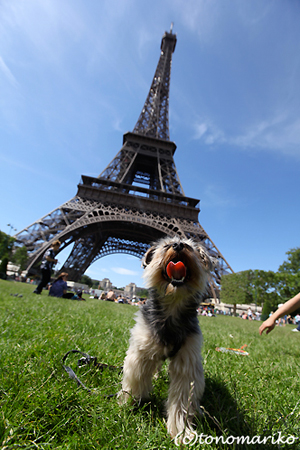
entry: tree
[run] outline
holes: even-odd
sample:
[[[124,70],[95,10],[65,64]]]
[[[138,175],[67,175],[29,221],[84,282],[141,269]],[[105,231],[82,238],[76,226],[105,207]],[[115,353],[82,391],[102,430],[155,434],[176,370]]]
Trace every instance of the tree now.
[[[289,299],[293,297],[300,292],[300,274],[284,273],[277,272],[277,279],[278,291],[280,298],[280,302],[278,303],[283,303],[287,301]]]
[[[265,320],[271,312],[276,310],[279,304],[285,302],[300,292],[300,248],[295,248],[290,250],[286,254],[288,255],[287,260],[279,267],[278,272],[257,270],[250,270],[226,275],[222,276],[221,285],[221,300],[225,303],[233,304],[233,305],[255,303],[259,305],[263,304],[261,320]]]
[[[247,304],[254,303],[258,305],[264,303],[269,311],[274,310],[280,302],[280,297],[278,294],[278,290],[276,274],[272,271],[249,270],[227,275],[222,277],[221,286],[221,300],[225,303],[234,304],[234,314],[236,309],[236,304]]]
[[[283,264],[279,267],[277,276],[278,280],[278,289],[281,299],[282,303],[293,297],[300,292],[300,248],[294,248],[285,253],[288,255],[287,261],[284,261]]]
[[[5,233],[1,231],[0,232],[0,262],[1,260],[0,267],[0,278],[6,278],[7,265],[11,257],[13,247],[15,240],[14,238]]]
[[[15,248],[12,255],[11,261],[15,264],[20,266],[20,271],[24,270],[26,267],[27,261],[28,259],[27,248],[24,246],[20,247],[15,247]]]
[[[288,261],[283,262],[283,264],[279,267],[278,272],[281,273],[288,273],[296,275],[300,273],[300,247],[296,248],[294,248],[285,253],[288,255]]]
[[[229,274],[222,276],[221,283],[221,302],[235,305],[234,306],[234,314],[236,313],[236,304],[248,304],[253,302],[253,295],[251,285],[251,279],[253,278],[252,271],[249,270],[236,273]]]
[[[96,289],[98,289],[100,281],[99,283],[99,280],[92,279],[92,283],[93,283],[91,287],[91,288]]]
[[[260,305],[266,301],[266,300],[271,301],[272,304],[276,304],[280,302],[278,294],[278,290],[277,275],[275,272],[271,271],[256,270],[252,272],[254,273],[253,282],[254,302]]]
[[[93,285],[93,281],[89,276],[85,275],[83,275],[79,281],[79,283],[85,284],[89,286],[91,288]]]
[[[146,289],[141,289],[139,292],[139,297],[142,298],[148,298],[149,294],[148,290]]]

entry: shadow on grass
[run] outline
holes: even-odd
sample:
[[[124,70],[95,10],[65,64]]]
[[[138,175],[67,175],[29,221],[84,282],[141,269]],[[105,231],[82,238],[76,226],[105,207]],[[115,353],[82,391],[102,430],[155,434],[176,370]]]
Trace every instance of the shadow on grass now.
[[[222,380],[207,377],[204,395],[201,401],[201,407],[203,415],[196,419],[197,431],[199,437],[203,432],[202,442],[209,444],[210,440],[216,446],[212,448],[229,449],[259,449],[264,448],[265,450],[274,449],[274,444],[269,434],[262,436],[257,434],[255,421],[243,412],[239,407],[237,399],[233,397]],[[219,442],[214,438],[220,438]],[[274,441],[278,438],[275,435]]]

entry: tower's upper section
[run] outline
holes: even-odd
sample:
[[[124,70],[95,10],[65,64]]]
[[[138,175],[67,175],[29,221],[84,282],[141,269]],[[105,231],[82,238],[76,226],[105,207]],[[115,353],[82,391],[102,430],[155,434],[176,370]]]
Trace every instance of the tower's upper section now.
[[[172,33],[172,26],[170,32],[165,32],[161,44],[161,53],[149,92],[143,108],[138,120],[134,128],[133,133],[140,134],[151,137],[160,139],[169,140],[169,95],[172,54],[175,49],[177,39],[175,34]]]

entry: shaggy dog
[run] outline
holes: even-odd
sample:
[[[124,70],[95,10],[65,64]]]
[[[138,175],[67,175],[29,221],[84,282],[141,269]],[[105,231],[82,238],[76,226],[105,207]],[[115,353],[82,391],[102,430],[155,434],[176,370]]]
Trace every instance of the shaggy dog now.
[[[170,383],[167,405],[167,428],[172,437],[184,431],[188,435],[192,430],[192,420],[199,407],[198,402],[202,396],[205,385],[201,354],[202,336],[197,316],[197,308],[201,299],[207,288],[207,283],[212,264],[211,260],[204,248],[190,239],[168,238],[163,238],[153,245],[145,254],[143,264],[145,268],[144,276],[149,292],[149,297],[147,301],[140,309],[136,318],[136,323],[131,332],[130,345],[124,362],[122,388],[118,395],[121,402],[125,402],[132,396],[139,401],[148,398],[152,387],[152,377],[166,358],[170,359],[169,367]]]

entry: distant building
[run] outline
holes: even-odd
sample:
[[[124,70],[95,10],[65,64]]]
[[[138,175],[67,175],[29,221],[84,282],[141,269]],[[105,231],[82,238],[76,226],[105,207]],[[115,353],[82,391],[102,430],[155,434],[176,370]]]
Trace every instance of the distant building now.
[[[103,280],[99,282],[99,289],[103,289],[104,291],[108,291],[112,289],[112,284],[108,278],[104,278]]]
[[[143,292],[145,288],[139,287],[134,283],[129,283],[124,289],[124,293],[126,297],[132,298],[133,296],[137,296],[137,298],[140,294],[142,290]]]
[[[127,297],[132,298],[135,294],[136,296],[137,291],[137,287],[135,283],[129,283],[124,289],[124,293]]]
[[[121,295],[127,298],[132,299],[133,295],[138,297],[140,292],[144,289],[143,288],[137,287],[135,283],[131,283],[127,285],[124,289],[119,289],[113,288],[113,286],[111,282],[108,278],[104,278],[103,280],[99,282],[99,286],[98,289],[101,290],[105,291],[106,293],[111,290],[113,290],[116,295]],[[96,289],[91,289],[94,290]]]

